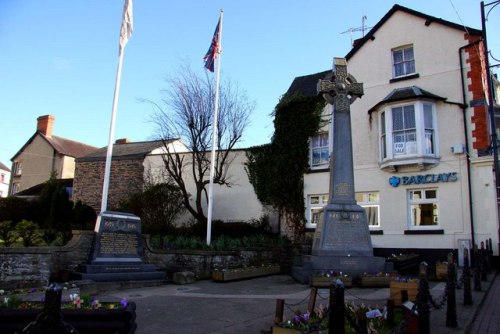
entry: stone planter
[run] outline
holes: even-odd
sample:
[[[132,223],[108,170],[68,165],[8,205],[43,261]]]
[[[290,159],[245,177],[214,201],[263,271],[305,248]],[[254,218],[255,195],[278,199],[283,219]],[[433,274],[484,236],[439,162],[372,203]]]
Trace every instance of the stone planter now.
[[[416,301],[416,297],[418,292],[418,281],[412,282],[401,282],[393,280],[390,283],[390,299],[393,299],[396,305],[398,306],[402,304],[402,300],[401,291],[406,290],[408,294],[408,300],[414,302]]]
[[[281,269],[279,265],[271,265],[273,266],[252,267],[221,270],[214,270],[212,273],[212,279],[215,281],[230,281],[244,279],[252,278],[281,273],[280,272]]]
[[[389,276],[362,276],[360,280],[360,284],[362,287],[366,287],[370,288],[373,287],[389,287],[392,278]]]
[[[351,288],[352,286],[352,278],[350,277],[343,276],[329,277],[311,276],[310,281],[310,285],[311,287],[322,288],[328,288],[332,285],[332,281],[337,281],[335,280],[340,279],[343,283],[345,288]]]
[[[102,334],[106,333],[129,334],[134,334],[137,327],[136,320],[136,304],[130,301],[125,309],[98,309],[94,310],[80,309],[61,309],[64,321],[74,327],[79,334]],[[21,333],[26,326],[37,319],[37,317],[42,311],[42,309],[18,309],[0,308],[0,333],[7,334]]]

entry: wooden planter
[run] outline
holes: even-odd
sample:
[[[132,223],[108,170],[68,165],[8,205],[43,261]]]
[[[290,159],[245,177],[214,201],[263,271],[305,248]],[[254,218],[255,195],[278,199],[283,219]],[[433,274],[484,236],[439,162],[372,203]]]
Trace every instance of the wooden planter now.
[[[418,267],[420,263],[420,256],[418,255],[412,255],[403,259],[397,260],[391,260],[394,264],[394,269],[398,271],[398,273],[403,274],[407,274],[411,273],[418,272]]]
[[[287,328],[283,328],[278,326],[273,326],[272,329],[271,334],[302,334],[303,332],[296,330]],[[327,334],[328,332],[328,330],[322,330],[318,331],[310,332],[312,334]]]
[[[280,273],[281,269],[279,265],[275,265],[271,266],[255,267],[232,269],[228,270],[214,270],[212,273],[212,279],[215,281],[230,281],[251,278],[276,274]]]
[[[362,276],[360,281],[360,285],[363,287],[389,287],[392,278],[389,276]]]
[[[310,281],[310,285],[311,287],[322,288],[328,288],[332,285],[332,281],[337,281],[335,280],[340,279],[343,283],[345,288],[351,288],[352,286],[352,278],[343,276],[341,277],[325,277],[311,276]]]
[[[416,297],[418,292],[418,282],[401,282],[392,280],[390,283],[390,299],[394,300],[397,306],[402,304],[402,300],[401,291],[406,290],[408,294],[408,300],[414,302],[416,301]]]
[[[79,334],[102,334],[106,333],[127,334],[131,334],[135,333],[137,326],[135,321],[136,317],[136,304],[130,301],[125,309],[98,309],[94,310],[78,309],[62,309],[63,320],[74,327]],[[7,334],[21,333],[27,325],[36,320],[37,316],[42,312],[42,309],[18,309],[0,308],[0,333]]]

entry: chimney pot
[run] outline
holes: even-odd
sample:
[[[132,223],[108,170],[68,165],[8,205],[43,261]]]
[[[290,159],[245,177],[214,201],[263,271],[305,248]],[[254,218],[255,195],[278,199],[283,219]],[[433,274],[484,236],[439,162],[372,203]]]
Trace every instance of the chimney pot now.
[[[37,131],[41,132],[44,136],[50,137],[52,136],[52,132],[53,124],[55,119],[54,116],[50,115],[45,115],[37,118]]]

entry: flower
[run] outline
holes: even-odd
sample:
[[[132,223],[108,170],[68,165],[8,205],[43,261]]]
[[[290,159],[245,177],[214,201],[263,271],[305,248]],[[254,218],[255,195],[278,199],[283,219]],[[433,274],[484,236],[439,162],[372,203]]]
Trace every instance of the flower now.
[[[127,300],[124,298],[122,298],[120,302],[121,306],[124,308],[126,308],[128,304]]]

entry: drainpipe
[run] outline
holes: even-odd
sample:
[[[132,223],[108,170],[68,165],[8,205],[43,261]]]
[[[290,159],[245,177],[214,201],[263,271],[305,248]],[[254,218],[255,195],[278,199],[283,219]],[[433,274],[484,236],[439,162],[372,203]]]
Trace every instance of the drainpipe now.
[[[461,106],[463,114],[465,142],[467,169],[468,194],[469,198],[470,225],[471,229],[471,235],[472,247],[474,247],[475,243],[474,215],[472,193],[471,186],[472,188],[471,175],[471,164],[469,154],[469,144],[468,127],[466,111],[467,109],[466,93],[465,86],[464,71],[462,53],[464,49],[472,46],[479,43],[481,41],[475,41],[459,48],[459,54],[460,72],[462,87],[462,96],[463,102]]]

